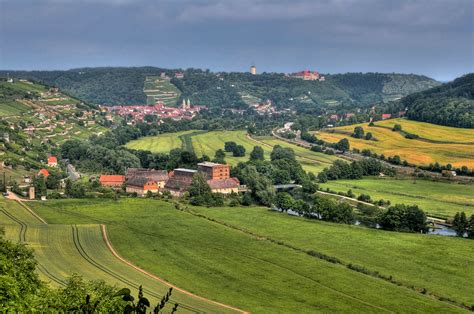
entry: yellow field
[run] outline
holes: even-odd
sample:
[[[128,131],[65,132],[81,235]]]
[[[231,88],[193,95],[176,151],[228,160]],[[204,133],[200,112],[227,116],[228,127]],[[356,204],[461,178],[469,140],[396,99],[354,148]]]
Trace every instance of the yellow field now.
[[[400,132],[394,132],[389,129],[375,126],[370,128],[367,123],[340,127],[315,133],[317,137],[331,143],[336,142],[343,138],[348,138],[351,148],[364,149],[368,149],[379,154],[383,154],[387,157],[392,156],[399,155],[401,159],[419,165],[427,165],[431,163],[438,162],[441,164],[451,164],[456,167],[466,166],[470,168],[474,168],[474,145],[469,143],[474,142],[474,130],[469,129],[453,128],[424,123],[415,122],[402,119],[395,119],[375,123],[379,126],[391,127],[395,124],[402,124],[402,130],[419,135],[421,139],[406,139]],[[356,126],[363,126],[365,133],[371,132],[377,141],[352,138],[350,135]],[[455,143],[439,143],[429,142],[428,140],[436,141],[453,142],[458,141]],[[332,129],[338,132],[344,132],[347,134],[335,133],[331,133]]]

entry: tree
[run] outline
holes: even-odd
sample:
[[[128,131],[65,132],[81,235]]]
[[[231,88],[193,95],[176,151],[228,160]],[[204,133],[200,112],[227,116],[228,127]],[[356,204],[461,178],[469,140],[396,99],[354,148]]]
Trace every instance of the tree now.
[[[418,232],[427,230],[426,223],[426,216],[424,212],[415,205],[411,206],[409,205],[397,204],[397,205],[389,207],[386,211],[381,214],[379,218],[379,223],[382,228],[388,230],[399,231]]]
[[[38,196],[46,196],[47,192],[46,181],[44,175],[40,174],[42,175],[36,176],[33,179],[33,185],[35,188],[35,194]]]
[[[336,145],[336,149],[341,150],[339,151],[345,152],[350,150],[350,146],[349,142],[346,138],[342,138]]]
[[[373,136],[371,132],[367,132],[365,136],[365,140],[370,140],[374,137]]]
[[[392,129],[392,131],[396,131],[398,132],[402,130],[402,126],[399,124],[395,124]]]
[[[203,175],[203,174],[199,173],[195,173],[193,177],[191,184],[188,189],[188,190],[190,197],[204,197],[208,196],[212,193],[211,189]]]
[[[263,161],[264,159],[264,151],[262,147],[258,146],[254,146],[254,147],[251,153],[250,154],[250,161]]]
[[[214,162],[224,164],[226,163],[224,158],[226,157],[225,153],[222,149],[218,149],[215,153],[215,155],[213,161]]]
[[[469,220],[469,227],[467,232],[468,234],[468,238],[473,239],[474,239],[474,214],[472,215],[471,216]]]
[[[275,201],[275,206],[285,212],[291,209],[292,209],[295,204],[295,202],[292,196],[289,194],[285,192],[279,192],[281,193],[277,193]]]
[[[240,145],[237,145],[233,151],[233,156],[236,157],[241,157],[245,156],[245,154],[246,150],[245,150],[244,146]]]
[[[235,148],[236,150],[237,144],[233,141],[227,141],[229,142],[225,142],[224,150],[227,152],[234,152]]]
[[[457,212],[454,217],[453,222],[453,228],[456,232],[457,236],[461,237],[465,234],[464,233],[468,231],[469,227],[469,223],[466,216],[465,212]]]
[[[354,128],[354,133],[353,131],[352,137],[357,138],[363,138],[364,136],[364,131],[362,127],[360,126],[358,126]]]

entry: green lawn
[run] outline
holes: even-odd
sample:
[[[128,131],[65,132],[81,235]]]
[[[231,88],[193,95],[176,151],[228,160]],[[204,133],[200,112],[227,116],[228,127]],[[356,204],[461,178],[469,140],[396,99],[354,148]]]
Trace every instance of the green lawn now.
[[[169,203],[149,199],[98,200],[57,200],[28,203],[51,224],[89,224],[105,223],[108,227],[112,243],[123,256],[140,266],[192,292],[254,312],[272,313],[297,311],[302,313],[317,312],[378,312],[392,311],[431,312],[458,312],[460,308],[423,295],[410,289],[350,270],[346,267],[328,262],[311,256],[297,249],[310,249],[339,257],[345,261],[364,265],[370,269],[376,269],[401,281],[415,284],[458,301],[473,303],[474,288],[471,284],[474,274],[465,272],[474,261],[474,247],[466,245],[468,240],[408,234],[402,234],[366,229],[358,227],[315,222],[271,212],[263,208],[193,208],[193,210],[239,227],[252,230],[260,236],[252,235],[186,212],[178,211]],[[266,240],[264,236],[273,237],[293,245],[295,249]]]
[[[359,180],[342,180],[330,181],[320,185],[323,188],[329,187],[331,190],[347,192],[350,188],[356,195],[365,194],[370,195],[372,199],[377,200],[381,199],[390,200],[392,204],[416,204],[426,212],[438,217],[452,217],[457,211],[464,211],[469,215],[474,214],[474,185],[441,182],[437,182],[426,180],[400,179],[390,178],[379,178],[372,177]]]
[[[150,151],[154,153],[166,153],[173,149],[177,148],[181,148],[183,143],[179,136],[180,136],[192,133],[197,131],[189,130],[191,131],[185,131],[173,133],[164,133],[157,136],[144,137],[139,139],[128,142],[126,145],[127,148],[138,150],[146,150]]]

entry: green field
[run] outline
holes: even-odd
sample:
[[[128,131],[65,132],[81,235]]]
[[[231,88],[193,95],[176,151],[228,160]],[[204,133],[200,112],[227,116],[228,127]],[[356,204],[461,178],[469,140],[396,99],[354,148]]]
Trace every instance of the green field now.
[[[337,157],[311,151],[307,149],[270,137],[258,137],[254,139],[248,137],[245,131],[227,131],[223,130],[206,132],[202,131],[188,131],[172,133],[166,133],[155,136],[142,138],[130,142],[126,144],[127,148],[142,150],[147,150],[157,153],[163,153],[175,148],[186,148],[186,144],[191,145],[195,153],[199,156],[205,154],[212,158],[218,149],[224,149],[225,142],[232,141],[244,146],[246,150],[246,156],[242,157],[233,157],[231,153],[226,153],[225,159],[228,164],[235,165],[239,162],[248,161],[248,157],[254,146],[261,146],[264,150],[266,159],[270,159],[270,154],[274,145],[279,145],[292,148],[295,152],[298,160],[306,171],[310,171],[314,173],[318,173],[322,170],[330,165]]]
[[[131,141],[126,144],[126,147],[131,149],[140,150],[150,151],[154,153],[168,153],[170,150],[183,147],[183,140],[180,138],[184,135],[191,134],[197,131],[189,130],[191,131],[185,131],[173,133],[164,133],[157,136],[143,137],[139,139]]]
[[[237,230],[185,211],[177,211],[170,203],[145,199],[128,199],[119,201],[107,200],[66,200],[30,203],[32,207],[51,224],[107,224],[111,240],[119,253],[141,267],[195,293],[254,312],[274,313],[279,312],[336,312],[368,312],[403,311],[409,308],[411,312],[460,312],[461,308],[425,295],[407,286],[424,287],[431,293],[469,304],[473,302],[474,288],[471,284],[474,274],[466,272],[474,260],[473,247],[466,245],[467,240],[436,236],[394,233],[359,227],[316,222],[271,212],[264,208],[192,208],[194,212],[213,217],[245,230]],[[309,255],[307,249],[338,257],[346,263],[355,263],[394,277],[402,286],[379,279]]]
[[[474,185],[470,184],[463,184],[440,182],[425,180],[382,178],[369,177],[359,180],[344,180],[330,181],[320,185],[323,188],[329,188],[337,192],[341,191],[346,193],[350,188],[355,195],[366,194],[370,195],[373,200],[380,200],[378,199],[390,200],[392,204],[416,204],[428,214],[438,217],[452,217],[457,211],[463,211],[469,215],[474,214]]]
[[[378,154],[383,154],[387,157],[392,156],[399,155],[402,159],[414,164],[425,165],[436,162],[445,165],[449,163],[456,167],[466,166],[470,168],[474,169],[474,129],[466,129],[442,126],[420,122],[416,122],[404,119],[392,119],[394,120],[378,121],[374,123],[377,126],[369,127],[367,123],[327,129],[314,133],[317,137],[331,143],[336,142],[343,138],[348,138],[351,148],[364,149],[369,149]],[[376,140],[371,140],[359,139],[351,137],[352,132],[356,126],[362,126],[365,132],[371,132]],[[403,130],[420,136],[420,139],[407,139],[401,132],[392,132],[391,127],[396,124],[400,124]]]
[[[139,285],[143,285],[145,295],[154,303],[158,302],[167,291],[168,286],[136,270],[117,259],[107,247],[104,241],[100,225],[92,219],[89,224],[53,224],[44,224],[16,202],[0,200],[0,224],[5,230],[6,238],[12,240],[26,243],[28,247],[34,249],[35,256],[38,262],[37,270],[41,278],[54,286],[61,286],[65,284],[65,279],[73,273],[81,274],[85,279],[92,280],[101,279],[111,284],[115,284],[118,288],[129,287],[136,292]],[[198,298],[185,295],[175,289],[171,300],[180,304],[180,312],[196,313],[196,311],[229,312],[226,308],[199,300]],[[77,213],[75,217],[81,223],[81,214]]]

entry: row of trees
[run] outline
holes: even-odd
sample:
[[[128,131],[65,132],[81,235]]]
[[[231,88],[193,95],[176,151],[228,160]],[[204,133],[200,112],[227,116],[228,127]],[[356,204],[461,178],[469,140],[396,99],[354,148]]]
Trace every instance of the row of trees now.
[[[337,160],[328,168],[326,168],[318,174],[318,178],[319,182],[327,182],[328,180],[349,179],[360,179],[364,176],[378,175],[382,173],[389,175],[393,175],[393,170],[386,167],[379,161],[373,158],[367,158],[358,161],[354,161],[350,163],[341,160]]]
[[[474,215],[471,215],[469,219],[467,217],[465,213],[466,212],[457,212],[454,217],[453,222],[452,220],[453,228],[458,236],[462,237],[466,234],[468,238],[474,239]]]

